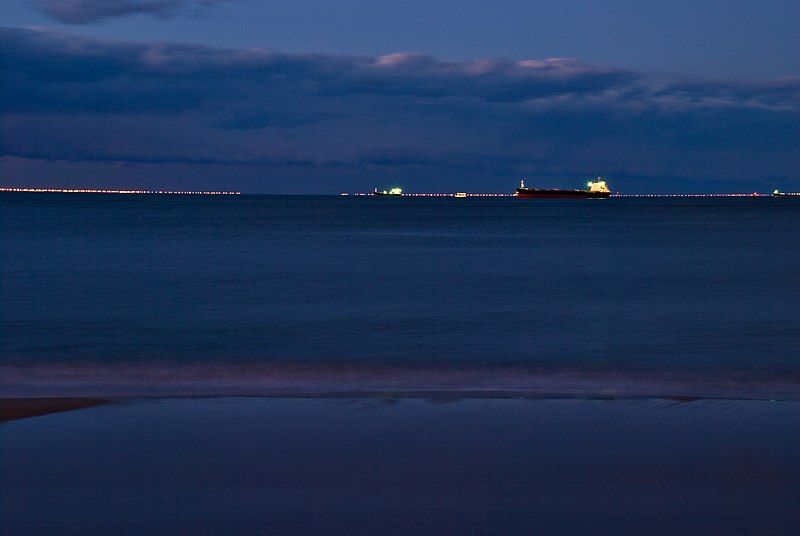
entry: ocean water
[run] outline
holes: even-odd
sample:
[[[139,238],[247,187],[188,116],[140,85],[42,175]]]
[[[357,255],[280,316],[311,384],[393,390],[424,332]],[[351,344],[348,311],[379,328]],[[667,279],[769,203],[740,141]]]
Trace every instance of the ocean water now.
[[[2,193],[0,197],[0,394],[294,393],[391,389],[462,393],[595,395],[600,394],[771,397],[800,398],[800,201],[768,198],[613,199],[576,201],[541,201],[510,198],[438,199],[302,196],[175,196]]]

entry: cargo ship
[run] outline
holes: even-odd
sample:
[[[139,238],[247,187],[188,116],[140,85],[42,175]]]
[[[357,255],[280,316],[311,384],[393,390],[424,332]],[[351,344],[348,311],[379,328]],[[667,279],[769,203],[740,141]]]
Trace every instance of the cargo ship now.
[[[389,190],[379,190],[376,188],[373,190],[372,195],[379,196],[402,196],[402,189],[398,187],[394,187]]]
[[[612,194],[606,183],[600,176],[597,179],[589,181],[586,190],[572,189],[553,189],[533,188],[525,187],[524,181],[520,181],[520,185],[516,190],[516,196],[520,198],[567,199],[600,198],[607,198]]]

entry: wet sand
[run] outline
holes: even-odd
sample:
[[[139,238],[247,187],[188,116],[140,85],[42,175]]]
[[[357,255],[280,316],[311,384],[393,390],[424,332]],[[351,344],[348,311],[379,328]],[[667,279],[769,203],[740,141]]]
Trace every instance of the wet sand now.
[[[800,403],[791,401],[689,400],[466,399],[385,397],[381,398],[162,398],[133,400],[0,424],[1,534],[218,534],[498,534],[798,534],[800,522]]]

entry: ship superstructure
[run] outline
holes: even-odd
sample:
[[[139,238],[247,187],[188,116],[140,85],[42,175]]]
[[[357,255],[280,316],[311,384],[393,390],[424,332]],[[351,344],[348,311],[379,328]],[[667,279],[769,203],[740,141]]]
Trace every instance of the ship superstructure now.
[[[402,189],[398,187],[394,187],[389,190],[379,190],[376,188],[373,190],[372,195],[381,196],[403,196]]]
[[[799,197],[800,199],[800,192],[783,192],[779,191],[781,190],[775,189],[772,194],[773,197]]]

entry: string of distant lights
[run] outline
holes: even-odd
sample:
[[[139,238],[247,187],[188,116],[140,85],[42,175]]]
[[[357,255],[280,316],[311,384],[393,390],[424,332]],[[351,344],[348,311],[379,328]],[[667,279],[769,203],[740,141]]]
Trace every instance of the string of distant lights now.
[[[47,188],[26,188],[0,187],[0,192],[54,193],[120,194],[174,195],[241,195],[239,191],[193,191],[171,190],[122,190],[100,189],[69,189]],[[800,193],[784,193],[776,194],[754,192],[750,193],[673,193],[669,194],[647,193],[612,193],[610,197],[627,198],[697,198],[720,197],[772,197],[776,195],[791,197],[800,197]],[[463,192],[453,193],[408,193],[391,195],[398,197],[416,197],[457,198],[478,197],[482,198],[493,197],[516,197],[516,193],[467,193]],[[360,192],[355,194],[341,193],[342,196],[352,195],[357,196],[374,196],[372,192]]]
[[[616,193],[612,193],[609,197],[628,198],[696,198],[719,197],[772,197],[774,194],[753,192],[754,193],[697,193],[653,194],[640,194],[632,193],[628,194]],[[457,198],[472,197],[516,197],[516,193],[403,193],[395,195],[397,197],[453,197]],[[340,195],[373,196],[372,192],[350,194],[344,193]],[[799,195],[797,194],[782,194],[785,195]]]
[[[700,194],[696,193],[688,194],[619,194],[621,193],[612,194],[611,197],[629,197],[639,198],[644,197],[648,198],[652,197],[661,198],[665,197],[670,198],[676,197],[678,198],[711,197],[772,197],[772,194],[755,192],[751,193],[708,193]]]
[[[143,194],[166,195],[239,195],[241,192],[229,191],[191,191],[169,190],[121,190],[99,189],[69,189],[47,188],[20,188],[0,187],[0,192],[18,192],[41,193],[79,193],[102,194]]]

